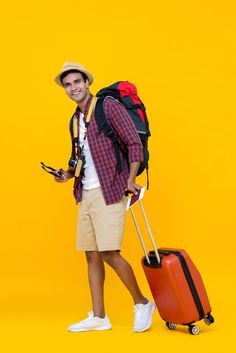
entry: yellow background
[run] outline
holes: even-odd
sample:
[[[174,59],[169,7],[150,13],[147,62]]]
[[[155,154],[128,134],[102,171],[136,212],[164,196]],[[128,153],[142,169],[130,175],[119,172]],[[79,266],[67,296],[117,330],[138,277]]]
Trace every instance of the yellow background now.
[[[235,311],[235,175],[235,58],[236,15],[234,1],[173,1],[107,1],[18,1],[3,3],[1,7],[1,107],[1,257],[1,316],[0,343],[2,353],[34,352],[53,353],[131,351],[158,350],[174,350],[178,352],[193,350],[229,350],[234,341]],[[68,121],[75,107],[53,80],[64,62],[70,60],[81,62],[94,74],[95,80],[91,88],[93,94],[102,87],[118,80],[128,80],[136,84],[147,108],[152,134],[150,141],[150,191],[146,192],[144,203],[153,232],[160,246],[182,247],[188,250],[201,272],[208,291],[216,323],[209,327],[200,322],[201,332],[197,338],[187,334],[184,327],[170,333],[156,313],[152,330],[141,335],[132,333],[133,308],[131,299],[113,272],[107,267],[106,294],[107,312],[113,324],[113,331],[78,334],[66,333],[66,326],[85,317],[90,307],[90,301],[84,255],[75,251],[75,236],[77,209],[72,196],[72,183],[58,185],[40,169],[40,160],[56,167],[65,167],[70,153],[70,139],[68,131]],[[151,296],[140,263],[142,250],[129,215],[128,214],[123,252],[132,265],[145,295]],[[137,180],[145,185],[145,176]],[[152,247],[146,237],[147,246]]]

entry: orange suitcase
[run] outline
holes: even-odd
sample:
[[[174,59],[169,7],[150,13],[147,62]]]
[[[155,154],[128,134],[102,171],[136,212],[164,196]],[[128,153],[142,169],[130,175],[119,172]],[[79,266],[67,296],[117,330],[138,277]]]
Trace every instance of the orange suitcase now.
[[[203,319],[208,326],[213,323],[214,319],[211,313],[211,307],[209,301],[201,276],[199,272],[186,251],[179,249],[161,248],[157,250],[147,219],[142,203],[139,201],[142,212],[154,250],[147,253],[140,230],[137,223],[132,207],[130,207],[131,213],[145,254],[141,262],[155,302],[161,318],[166,322],[166,326],[172,330],[176,328],[177,324],[183,325],[187,325],[190,333],[194,335],[198,334],[200,330],[198,326],[193,323]]]

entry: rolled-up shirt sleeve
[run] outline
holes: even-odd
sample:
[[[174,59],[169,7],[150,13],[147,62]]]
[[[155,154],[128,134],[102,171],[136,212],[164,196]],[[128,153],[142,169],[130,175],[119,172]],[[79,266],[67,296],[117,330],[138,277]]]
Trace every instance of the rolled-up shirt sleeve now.
[[[109,97],[105,99],[104,106],[104,110],[109,122],[117,134],[120,139],[127,148],[128,152],[129,163],[135,162],[139,162],[143,161],[143,148],[142,143],[138,134],[135,126],[131,118],[124,107],[119,102],[114,99]]]

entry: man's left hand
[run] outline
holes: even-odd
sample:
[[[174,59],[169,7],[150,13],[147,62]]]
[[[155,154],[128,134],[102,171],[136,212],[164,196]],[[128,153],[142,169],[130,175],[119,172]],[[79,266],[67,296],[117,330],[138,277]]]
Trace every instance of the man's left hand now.
[[[141,191],[142,186],[139,185],[135,183],[136,182],[132,180],[128,180],[127,189],[127,190],[131,192],[132,192],[135,196],[140,189]]]

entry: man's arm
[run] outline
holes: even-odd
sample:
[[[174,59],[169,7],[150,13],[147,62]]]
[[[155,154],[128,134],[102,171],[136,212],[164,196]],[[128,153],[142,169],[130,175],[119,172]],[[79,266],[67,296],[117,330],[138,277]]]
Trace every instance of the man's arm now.
[[[139,191],[142,187],[140,185],[136,184],[135,180],[136,178],[137,173],[140,163],[141,162],[134,162],[130,163],[130,171],[128,180],[127,185],[127,190],[131,191],[132,193],[136,195],[138,190]]]
[[[125,109],[121,104],[114,100],[109,102],[107,98],[107,105],[105,105],[106,113],[112,126],[128,149],[129,166],[130,171],[129,176],[127,183],[127,189],[135,194],[142,188],[138,185],[135,182],[136,177],[140,163],[143,159],[143,147],[139,136],[133,122],[131,118]]]
[[[109,122],[123,143],[126,147],[128,151],[128,156],[130,164],[134,162],[141,162],[143,159],[143,146],[135,126],[131,118],[122,104],[111,98],[107,98],[105,101],[104,108],[105,115],[108,119]]]

